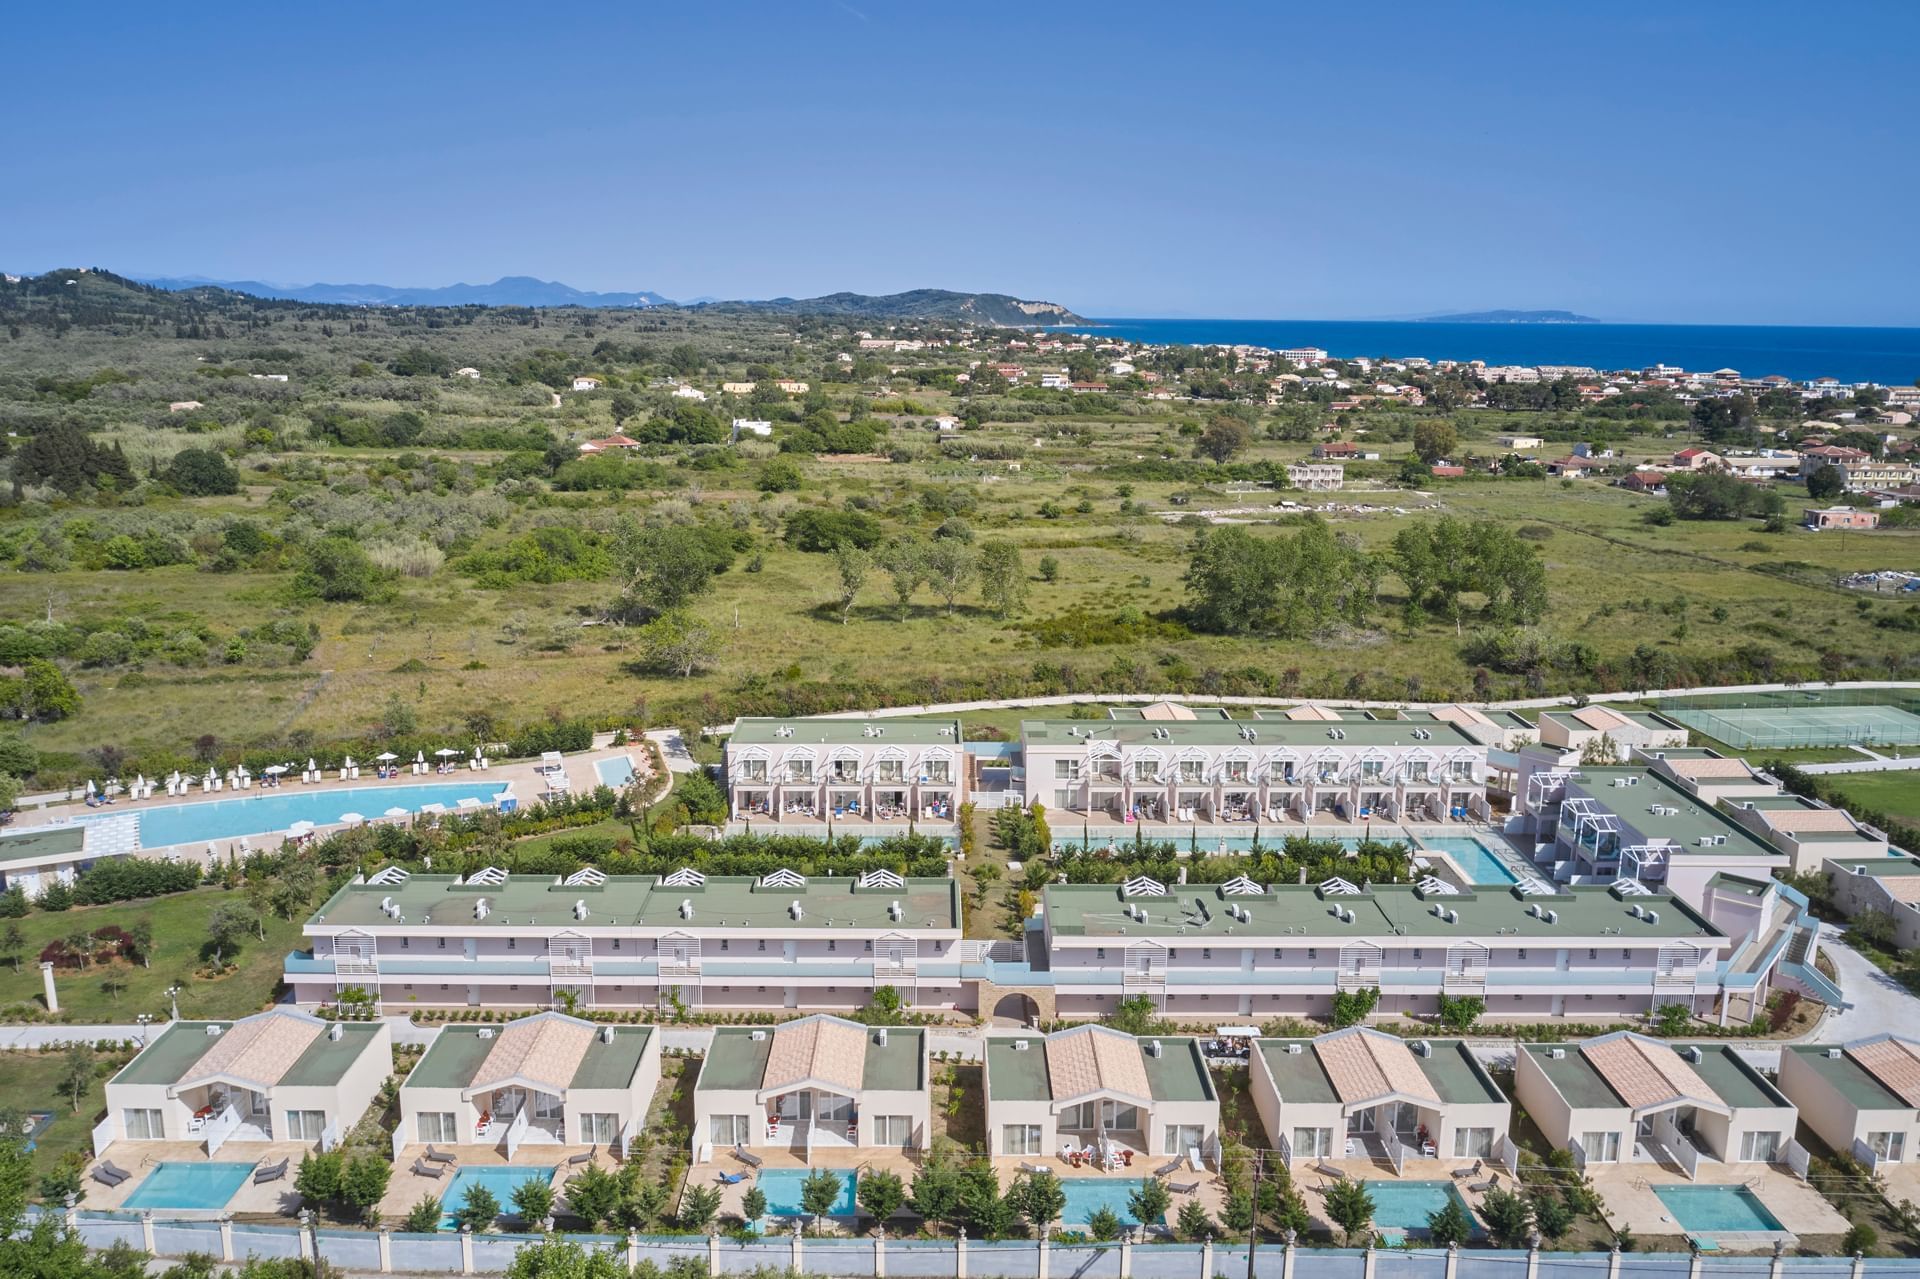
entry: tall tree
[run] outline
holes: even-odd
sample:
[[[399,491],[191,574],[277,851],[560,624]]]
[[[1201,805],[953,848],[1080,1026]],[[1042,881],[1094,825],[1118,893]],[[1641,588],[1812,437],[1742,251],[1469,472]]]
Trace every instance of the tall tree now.
[[[928,574],[926,562],[927,544],[918,537],[908,536],[893,539],[884,544],[875,555],[875,563],[887,577],[896,602],[899,619],[905,620],[914,593],[926,582]]]
[[[979,553],[978,568],[979,585],[983,603],[999,618],[1013,617],[1024,610],[1027,591],[1027,582],[1020,550],[1013,542],[995,539],[982,543]]]
[[[838,547],[834,553],[838,586],[836,601],[843,625],[849,623],[851,610],[873,564],[873,558],[868,552],[849,542]]]
[[[936,539],[927,547],[924,559],[929,581],[934,591],[944,600],[948,615],[952,613],[958,598],[965,590],[975,571],[975,559],[972,548],[957,539]]]

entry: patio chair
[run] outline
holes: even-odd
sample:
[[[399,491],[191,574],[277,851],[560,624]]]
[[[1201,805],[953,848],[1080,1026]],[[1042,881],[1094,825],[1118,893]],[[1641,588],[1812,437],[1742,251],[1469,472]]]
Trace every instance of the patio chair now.
[[[1336,1181],[1342,1181],[1346,1179],[1346,1173],[1338,1167],[1325,1163],[1320,1163],[1313,1166],[1313,1170],[1324,1176]]]
[[[1049,1173],[1052,1171],[1042,1164],[1026,1161],[1022,1161],[1019,1166],[1022,1171],[1032,1174]]]
[[[1483,1194],[1497,1188],[1497,1175],[1483,1182],[1469,1183],[1466,1188],[1470,1192]]]
[[[569,1166],[576,1166],[591,1163],[597,1151],[597,1143],[586,1152],[578,1153],[569,1157],[565,1162]]]
[[[749,1172],[738,1172],[732,1173],[724,1171],[716,1171],[716,1178],[721,1184],[730,1185],[740,1184],[753,1174]]]
[[[290,1163],[290,1158],[283,1158],[279,1163],[268,1165],[263,1165],[255,1169],[252,1178],[252,1184],[257,1185],[264,1184],[279,1180],[286,1176]]]
[[[762,1166],[763,1161],[760,1157],[749,1152],[742,1146],[737,1145],[732,1150],[733,1157],[750,1166],[757,1169]]]
[[[1169,1191],[1182,1194],[1192,1194],[1197,1192],[1201,1184],[1200,1180],[1181,1182],[1168,1182]]]
[[[1450,1175],[1455,1180],[1467,1180],[1479,1176],[1483,1169],[1483,1160],[1476,1159],[1475,1163],[1469,1168],[1453,1170]]]
[[[437,1180],[444,1176],[445,1166],[429,1163],[417,1158],[411,1166],[411,1171],[415,1175]]]
[[[128,1179],[127,1174],[116,1169],[110,1164],[104,1162],[95,1166],[89,1173],[90,1179],[109,1188],[115,1187]]]
[[[1183,1165],[1183,1158],[1176,1157],[1169,1162],[1155,1170],[1155,1176],[1164,1177],[1179,1171]]]
[[[429,1142],[424,1156],[426,1160],[434,1163],[453,1164],[458,1161],[458,1157],[455,1153],[439,1151]]]

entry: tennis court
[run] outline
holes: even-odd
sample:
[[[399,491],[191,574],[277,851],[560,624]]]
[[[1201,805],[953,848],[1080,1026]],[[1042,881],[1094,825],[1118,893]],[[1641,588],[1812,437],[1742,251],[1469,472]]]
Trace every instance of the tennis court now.
[[[1722,707],[1688,707],[1669,703],[1661,714],[1738,749],[1762,747],[1787,748],[1833,746],[1850,744],[1895,746],[1920,744],[1920,715],[1889,705],[1834,705]]]

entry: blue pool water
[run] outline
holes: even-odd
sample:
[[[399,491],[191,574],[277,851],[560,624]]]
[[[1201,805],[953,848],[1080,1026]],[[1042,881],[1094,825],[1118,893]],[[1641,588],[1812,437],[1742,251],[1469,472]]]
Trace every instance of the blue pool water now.
[[[1466,1205],[1457,1188],[1450,1181],[1367,1181],[1365,1186],[1375,1205],[1373,1224],[1379,1229],[1399,1232],[1428,1230],[1430,1215],[1442,1209],[1450,1199]]]
[[[452,1229],[458,1226],[450,1211],[463,1206],[467,1189],[476,1184],[483,1186],[493,1194],[503,1214],[513,1214],[512,1195],[519,1186],[530,1180],[548,1184],[555,1169],[550,1166],[524,1165],[461,1167],[453,1174],[442,1197],[442,1204],[450,1213],[442,1221],[443,1228]]]
[[[615,788],[625,786],[634,777],[634,770],[630,757],[624,755],[596,761],[594,767],[600,783]]]
[[[1085,1225],[1096,1210],[1106,1207],[1124,1223],[1138,1224],[1129,1204],[1129,1199],[1144,1184],[1142,1178],[1064,1178],[1060,1183],[1065,1193],[1066,1204],[1061,1221],[1071,1225]]]
[[[499,780],[463,782],[379,785],[317,791],[283,790],[140,810],[140,847],[147,848],[206,842],[284,831],[300,820],[322,825],[336,823],[345,813],[356,812],[370,819],[378,817],[390,808],[399,807],[416,812],[427,803],[441,803],[451,810],[461,798],[476,798],[487,804],[507,786]]]
[[[1653,1187],[1657,1196],[1685,1232],[1779,1232],[1783,1227],[1754,1193],[1744,1185],[1698,1184]]]
[[[213,1162],[205,1163],[164,1161],[157,1164],[123,1205],[129,1209],[221,1209],[254,1170],[255,1164],[248,1162]]]
[[[754,1179],[754,1184],[766,1195],[769,1216],[805,1216],[801,1203],[802,1186],[808,1175],[809,1171],[790,1169],[761,1170]],[[855,1214],[857,1175],[852,1169],[831,1169],[841,1182],[841,1189],[829,1216],[851,1216]]]
[[[1518,876],[1479,841],[1471,837],[1425,837],[1421,841],[1426,847],[1445,854],[1460,868],[1470,884],[1505,886],[1518,882]]]

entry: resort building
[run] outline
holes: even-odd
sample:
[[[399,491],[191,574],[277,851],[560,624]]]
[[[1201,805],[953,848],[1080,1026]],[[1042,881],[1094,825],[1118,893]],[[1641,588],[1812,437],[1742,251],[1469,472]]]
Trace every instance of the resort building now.
[[[1330,712],[1324,717],[1242,720],[1195,718],[1025,721],[1022,725],[1026,804],[1041,803],[1063,823],[1086,821],[1149,825],[1240,825],[1324,822],[1449,822],[1487,819],[1487,746],[1450,723],[1353,719]]]
[[[1613,745],[1617,759],[1624,760],[1629,750],[1688,746],[1688,730],[1683,726],[1651,712],[1621,710],[1599,704],[1571,710],[1543,712],[1539,717],[1538,736],[1541,744],[1565,751],[1585,751],[1604,738]]]
[[[1310,1040],[1256,1039],[1250,1063],[1250,1094],[1273,1148],[1287,1161],[1348,1158],[1387,1159],[1404,1172],[1407,1160],[1494,1160],[1507,1140],[1512,1105],[1463,1042],[1456,1040],[1408,1040],[1355,1026]]]
[[[302,1142],[329,1149],[361,1118],[393,1071],[390,1026],[385,1022],[329,1022],[302,1012],[278,1009],[233,1021],[173,1021],[107,1083],[105,1132],[95,1129],[96,1153],[117,1141],[203,1141],[210,1156],[226,1142]]]
[[[1895,945],[1902,950],[1920,947],[1920,861],[1906,854],[1828,861],[1825,866],[1832,901],[1849,919],[1864,911],[1879,911],[1893,920]]]
[[[1026,975],[1023,982],[1041,986],[1059,1018],[1104,1016],[1124,997],[1146,995],[1167,1015],[1188,1018],[1329,1015],[1336,991],[1378,988],[1380,1015],[1418,1016],[1436,1014],[1440,994],[1482,997],[1492,1019],[1565,1015],[1584,1020],[1611,1019],[1677,1002],[1703,1015],[1745,1019],[1779,963],[1784,937],[1756,950],[1673,896],[1638,883],[1557,887],[1532,879],[1505,890],[1464,889],[1431,875],[1415,885],[1366,885],[1333,878],[1319,885],[1262,885],[1243,877],[1224,884],[1168,886],[1141,875],[1121,885],[1053,884],[1044,889],[1043,932],[1048,971]]]
[[[1835,808],[1817,800],[1784,792],[1725,801],[1721,806],[1731,818],[1786,856],[1794,872],[1822,872],[1829,858],[1886,857],[1891,850],[1886,833],[1862,823],[1844,809]]]
[[[660,1036],[651,1026],[601,1025],[555,1012],[544,1012],[499,1025],[450,1025],[443,1028],[400,1088],[401,1123],[394,1144],[475,1145],[501,1149],[510,1160],[523,1145],[599,1146],[624,1151],[629,1140],[643,1127],[660,1078]]]
[[[830,819],[836,829],[881,826],[951,829],[968,792],[965,759],[958,720],[791,718],[736,720],[726,745],[725,768],[730,811],[736,823],[771,822],[820,833]]]
[[[784,869],[759,877],[708,877],[687,868],[667,876],[610,877],[588,867],[571,876],[512,875],[493,867],[462,876],[414,875],[390,868],[342,887],[304,926],[311,950],[286,957],[285,981],[301,1005],[328,1003],[349,987],[364,989],[389,1011],[421,1006],[525,1009],[554,1007],[570,996],[584,1009],[633,1009],[671,1006],[675,997],[689,1007],[712,1010],[791,1009],[852,1011],[866,1004],[877,986],[893,986],[910,1007],[953,1008],[961,1001],[961,914],[957,880],[905,879],[889,871],[810,879]]]
[[[925,1149],[930,1141],[930,1081],[926,1032],[914,1027],[871,1027],[829,1015],[815,1015],[769,1027],[717,1027],[693,1090],[693,1140],[695,1162],[707,1162],[732,1149],[790,1152],[808,1162],[821,1153],[879,1149],[898,1151]]]
[[[100,823],[40,826],[0,834],[0,892],[17,886],[32,900],[57,883],[71,885],[79,872],[103,855],[99,846],[112,842],[110,831],[96,828],[116,820],[109,817]],[[132,842],[116,852],[132,852]]]
[[[1780,1050],[1779,1089],[1794,1102],[1809,1129],[1833,1151],[1850,1154],[1871,1169],[1912,1161],[1920,1150],[1920,1041],[1893,1034],[1882,1034],[1840,1046],[1787,1045]]]
[[[1219,1148],[1220,1103],[1198,1044],[1193,1038],[1170,1036],[1136,1038],[1105,1026],[1088,1025],[1039,1036],[992,1037],[986,1041],[984,1083],[988,1153],[995,1156],[1035,1158],[1079,1152],[1100,1167],[1133,1166],[1133,1158],[1215,1156]]]
[[[1465,705],[1449,704],[1423,709],[1401,711],[1399,722],[1418,725],[1429,725],[1434,722],[1449,724],[1490,749],[1511,752],[1538,741],[1538,731],[1535,725],[1510,710],[1485,711]]]
[[[1338,491],[1344,487],[1344,464],[1337,461],[1299,462],[1287,464],[1287,474],[1290,487],[1308,491]]]
[[[1655,1160],[1675,1164],[1693,1178],[1705,1163],[1762,1165],[1787,1161],[1799,1114],[1794,1102],[1726,1045],[1677,1045],[1622,1031],[1570,1045],[1520,1044],[1516,1058],[1515,1097],[1552,1146],[1572,1151],[1579,1166]]]

